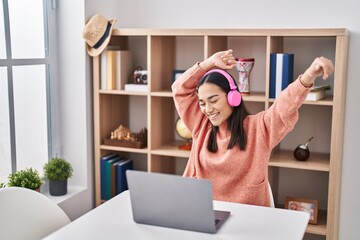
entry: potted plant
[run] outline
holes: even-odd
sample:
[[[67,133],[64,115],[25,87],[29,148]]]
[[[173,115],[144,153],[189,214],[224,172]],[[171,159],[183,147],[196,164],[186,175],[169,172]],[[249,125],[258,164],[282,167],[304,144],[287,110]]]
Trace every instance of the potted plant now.
[[[40,188],[43,182],[37,170],[31,168],[27,168],[25,169],[16,171],[15,173],[12,173],[8,175],[8,181],[7,186],[12,187],[12,186],[23,187],[31,189],[40,192]]]
[[[73,168],[72,168],[71,164],[64,159],[55,157],[45,164],[43,168],[44,172],[44,176],[49,180],[49,189],[50,195],[55,196],[61,196],[66,194],[67,192],[67,179],[71,177],[73,172]]]

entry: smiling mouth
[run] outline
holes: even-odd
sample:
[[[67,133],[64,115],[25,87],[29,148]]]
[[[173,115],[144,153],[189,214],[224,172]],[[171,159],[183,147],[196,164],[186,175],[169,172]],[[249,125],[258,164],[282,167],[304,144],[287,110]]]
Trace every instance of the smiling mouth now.
[[[219,114],[220,113],[214,113],[216,114],[207,115],[209,119],[213,119],[217,117]]]

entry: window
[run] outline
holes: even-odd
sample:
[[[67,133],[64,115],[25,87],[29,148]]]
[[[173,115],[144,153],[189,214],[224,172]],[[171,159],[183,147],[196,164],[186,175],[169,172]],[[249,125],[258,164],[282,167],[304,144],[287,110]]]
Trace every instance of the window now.
[[[54,74],[50,72],[52,62],[49,46],[49,39],[53,39],[48,30],[52,23],[50,0],[1,0],[0,5],[0,127],[0,182],[7,182],[7,177],[9,173],[28,167],[36,169],[42,174],[42,165],[52,156],[51,123],[50,84]]]

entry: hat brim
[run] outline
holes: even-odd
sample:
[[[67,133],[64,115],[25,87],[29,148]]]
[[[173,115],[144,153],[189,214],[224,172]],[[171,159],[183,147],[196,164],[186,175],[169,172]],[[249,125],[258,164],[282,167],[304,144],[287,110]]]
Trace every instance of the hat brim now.
[[[110,41],[112,32],[113,29],[116,21],[116,18],[113,19],[109,21],[111,25],[109,36],[106,38],[101,46],[97,48],[96,49],[87,45],[87,52],[90,56],[94,57],[100,55],[107,46]]]

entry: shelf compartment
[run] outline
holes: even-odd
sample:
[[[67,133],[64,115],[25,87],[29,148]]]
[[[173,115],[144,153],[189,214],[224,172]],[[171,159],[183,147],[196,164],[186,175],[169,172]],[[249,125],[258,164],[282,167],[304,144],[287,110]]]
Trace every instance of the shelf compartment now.
[[[150,139],[150,143],[151,149],[157,148],[175,140],[175,127],[176,111],[173,99],[169,97],[151,97],[150,117],[151,119],[151,132],[148,132]]]
[[[264,36],[230,36],[227,42],[228,48],[233,49],[233,53],[234,57],[241,58],[254,58],[255,62],[250,74],[249,83],[250,93],[255,92],[266,92],[266,84],[264,80],[266,77],[266,66],[267,58],[266,54],[267,38]],[[238,84],[239,81],[239,74],[236,67],[229,71],[235,79]]]
[[[270,159],[269,166],[274,167],[278,167],[298,169],[329,172],[330,166],[329,168],[330,154],[320,153],[311,153],[311,158],[306,161],[298,161],[294,159],[293,155],[293,151],[284,150],[280,150],[280,151],[273,153],[273,154]]]
[[[128,39],[128,48],[132,53],[133,63],[133,67],[141,66],[143,70],[149,70],[148,67],[147,57],[148,55],[148,37],[146,36],[129,36]]]
[[[332,125],[332,115],[333,107],[325,106],[302,105],[299,110],[299,118],[294,127],[285,137],[280,144],[280,149],[293,151],[299,144],[304,144],[310,137],[314,137],[309,144],[310,153],[331,153]],[[312,157],[311,155],[309,161]]]
[[[129,97],[126,96],[102,94],[100,97],[99,105],[99,109],[100,115],[99,113],[100,129],[100,134],[99,139],[101,144],[105,137],[109,137],[111,132],[115,129],[121,124],[128,127],[129,125],[129,119],[128,115],[124,115],[123,113],[129,114]],[[121,109],[121,111],[118,110]]]
[[[174,81],[173,76],[173,70],[185,70],[203,58],[204,40],[203,36],[150,36],[150,46],[152,68],[150,73],[151,85],[151,92],[167,91],[171,91],[171,85]]]
[[[233,49],[233,53],[235,57],[244,58],[255,58],[255,63],[253,69],[250,74],[250,92],[255,94],[255,96],[261,96],[256,93],[261,92],[265,92],[266,88],[266,85],[264,80],[266,76],[266,48],[267,40],[265,36],[247,35],[249,36],[209,36],[205,37],[207,49],[205,57],[209,57],[216,52],[225,50],[226,49]],[[234,78],[236,82],[238,82],[239,74],[235,68],[228,71]],[[266,98],[254,98],[249,96],[249,99],[246,101],[265,101]]]
[[[137,132],[144,127],[147,127],[147,121],[146,123],[147,115],[146,104],[147,100],[146,96],[137,96],[106,94],[100,94],[100,122],[101,126],[100,131],[100,144],[102,144],[104,138],[109,138],[112,130],[113,131],[121,125],[130,129],[131,132]],[[135,109],[140,110],[142,117],[137,117],[133,115],[139,114]],[[144,111],[142,111],[142,107],[146,107]]]
[[[293,53],[295,57],[294,66],[294,78],[296,78],[306,70],[309,66],[309,64],[313,62],[315,58],[320,56],[324,56],[332,60],[335,65],[336,63],[335,55],[336,43],[336,36],[326,37],[315,37],[317,36],[299,37],[292,36],[290,37],[283,37],[283,51],[289,53]],[[334,74],[325,81],[320,77],[315,80],[315,85],[321,85],[328,84],[331,86],[331,90],[328,91],[331,96],[334,88],[333,86],[334,80]]]

